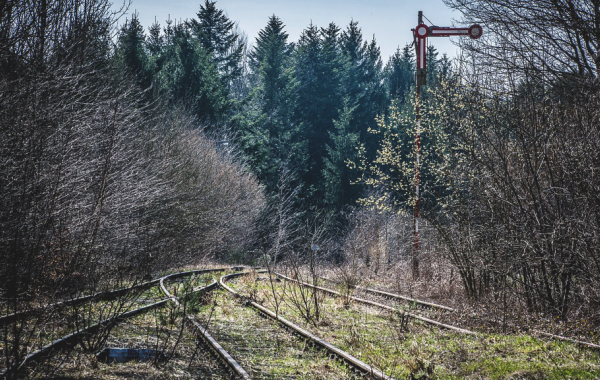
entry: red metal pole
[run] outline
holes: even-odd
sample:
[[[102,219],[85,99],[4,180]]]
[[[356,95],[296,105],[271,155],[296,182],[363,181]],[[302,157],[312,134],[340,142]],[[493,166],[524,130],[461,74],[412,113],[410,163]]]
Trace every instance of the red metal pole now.
[[[419,279],[419,212],[420,190],[419,186],[420,184],[420,147],[421,143],[420,138],[420,125],[421,119],[420,112],[421,84],[417,82],[416,89],[416,125],[415,148],[415,193],[414,216],[414,243],[412,259],[412,274],[413,280]]]

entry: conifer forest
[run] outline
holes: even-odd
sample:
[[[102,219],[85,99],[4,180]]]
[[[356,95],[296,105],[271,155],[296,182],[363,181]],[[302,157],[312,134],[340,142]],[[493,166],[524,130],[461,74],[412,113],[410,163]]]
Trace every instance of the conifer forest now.
[[[516,379],[600,379],[600,0],[442,0],[460,17],[455,27],[482,26],[482,38],[456,37],[457,57],[440,54],[432,42],[425,47],[426,68],[416,86],[416,40],[400,41],[394,55],[383,58],[376,37],[364,37],[359,19],[344,24],[307,25],[298,37],[287,34],[285,21],[273,13],[256,36],[248,37],[217,0],[198,0],[197,13],[142,26],[139,14],[105,0],[0,0],[0,378],[7,379]]]

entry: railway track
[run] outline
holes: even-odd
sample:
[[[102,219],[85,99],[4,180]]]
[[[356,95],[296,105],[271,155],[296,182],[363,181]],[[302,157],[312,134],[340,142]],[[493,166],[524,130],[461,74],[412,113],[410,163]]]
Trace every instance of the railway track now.
[[[186,315],[186,317],[204,343],[213,354],[228,370],[233,379],[251,380],[250,376],[235,360],[210,334],[207,329],[200,324],[194,316],[190,315]],[[178,306],[180,305],[179,299],[170,293],[164,284],[164,280],[176,278],[168,276],[160,279],[160,286],[162,291],[169,300],[173,302]],[[194,292],[199,291],[207,291],[217,288],[219,284],[215,279],[213,282],[201,289],[194,289]]]
[[[263,275],[249,277],[227,278],[222,282],[240,294],[247,306],[253,306],[249,302],[254,301],[260,305],[278,311],[278,315],[295,324],[386,374],[398,378],[445,378],[488,377],[498,373],[498,379],[511,377],[511,367],[524,371],[535,370],[544,377],[550,377],[558,371],[563,374],[598,375],[597,354],[591,350],[584,350],[571,344],[564,344],[537,338],[529,334],[466,333],[436,325],[412,320],[405,312],[408,308],[395,306],[390,302],[378,302],[389,308],[347,299],[345,292],[342,297],[276,277],[272,271],[273,277]],[[451,313],[446,310],[432,311],[427,308],[418,311],[433,314],[438,313]],[[457,311],[456,319],[461,316],[461,312]],[[315,285],[324,284],[319,280]]]
[[[41,348],[28,354],[22,361],[0,372],[0,377],[7,377],[19,371],[32,362],[38,362],[49,356],[54,352],[74,345],[86,335],[93,334],[100,329],[108,327],[119,323],[125,320],[146,312],[156,308],[164,307],[169,301],[167,298],[158,302],[133,310],[129,311],[79,330],[55,340]]]
[[[156,302],[125,312],[103,320],[86,327],[77,329],[73,332],[54,340],[40,348],[30,353],[22,360],[0,371],[0,378],[7,378],[13,375],[31,363],[38,363],[50,356],[55,352],[73,346],[86,336],[92,335],[102,328],[107,328],[113,326],[131,318],[147,312],[151,310],[164,307],[169,302],[171,302],[171,298],[166,298]],[[46,306],[55,308],[62,307],[74,306],[95,300],[103,300],[121,297],[128,292],[164,283],[164,280],[171,280],[187,276],[204,273],[220,272],[232,268],[219,268],[213,269],[196,270],[176,273],[135,286],[78,298]],[[22,313],[17,313],[6,316],[2,319],[4,324],[14,321],[19,318],[26,317],[28,313],[32,313],[32,310]],[[213,281],[213,284],[193,290],[196,292],[213,289],[219,285]]]
[[[416,304],[420,306],[452,312],[455,312],[456,310],[450,307],[442,305],[405,296],[388,292],[383,291],[376,289],[365,287],[360,286],[356,286],[356,289],[385,298],[390,299],[403,301]],[[330,282],[336,284],[337,282],[333,280],[322,276],[318,277],[322,279]]]
[[[260,366],[256,367],[247,366],[247,362],[239,362],[239,354],[256,356],[255,350],[264,350],[268,356],[271,351],[270,342],[263,341],[265,347],[255,347],[245,348],[246,352],[235,351],[238,347],[239,338],[231,335],[229,340],[225,342],[220,339],[224,337],[227,338],[226,329],[235,328],[243,334],[249,334],[248,330],[256,329],[256,325],[247,324],[247,320],[239,319],[234,319],[232,324],[226,325],[224,331],[218,331],[215,340],[214,324],[202,324],[195,318],[188,316],[189,323],[200,338],[206,348],[221,365],[214,369],[218,374],[226,372],[228,377],[236,379],[265,378],[281,379],[286,378],[296,378],[295,375],[285,376],[262,375]],[[242,300],[244,305],[256,310],[265,318],[275,320],[288,331],[294,335],[302,337],[305,342],[320,348],[322,352],[326,351],[333,357],[351,367],[357,376],[379,379],[391,379],[382,371],[375,368],[376,366],[390,373],[390,368],[385,366],[379,367],[380,364],[369,365],[349,353],[355,351],[344,351],[337,346],[340,340],[331,341],[329,335],[324,339],[317,337],[314,333],[302,328],[266,307],[251,300],[238,291],[227,285],[227,281],[243,276],[249,272],[243,272],[222,276],[218,282],[214,280],[209,284],[193,289],[194,292],[201,292],[216,291],[225,296],[225,291],[235,295],[235,297]],[[55,341],[30,354],[21,362],[6,369],[0,373],[0,378],[11,376],[30,363],[37,363],[61,349],[73,346],[87,334],[94,334],[98,329],[122,322],[153,309],[164,307],[170,302],[177,304],[182,302],[167,285],[168,282],[174,282],[184,277],[196,274],[204,274],[223,270],[224,268],[209,270],[201,270],[175,273],[156,280],[165,297],[158,301],[99,322],[86,328],[78,330]],[[281,278],[287,281],[296,283],[300,286],[309,287],[335,297],[344,296],[334,290],[297,281],[281,274],[276,274]],[[398,310],[387,305],[351,296],[352,301],[376,308],[392,311]],[[548,336],[554,339],[562,338],[576,344],[593,348],[600,348],[598,345],[558,336]],[[282,328],[270,323],[270,333],[273,337],[283,335],[275,331]],[[436,321],[429,322],[421,316],[416,317],[429,324],[448,329]],[[458,331],[465,329],[449,328],[454,332],[474,336],[473,332],[466,330],[468,332]],[[235,304],[242,309],[246,309],[250,313],[251,308],[243,308],[240,304]],[[330,378],[349,378],[350,376],[335,376]],[[229,354],[224,348],[228,348],[233,355]],[[313,361],[306,355],[305,360]],[[439,309],[444,312],[451,312],[445,309]],[[396,372],[392,371],[391,373],[396,377]],[[408,302],[420,301],[412,299]],[[307,379],[314,378],[314,377],[302,377]],[[422,307],[432,307],[430,304]],[[373,335],[379,338],[383,335]],[[224,290],[217,290],[219,286]],[[395,296],[388,299],[397,299]],[[205,277],[201,281],[207,281]],[[540,335],[546,334],[540,331]],[[232,356],[236,356],[237,362]],[[394,294],[385,292],[384,294]],[[256,332],[251,330],[251,334]],[[225,371],[221,372],[224,367]],[[331,342],[335,342],[335,346]]]
[[[434,326],[454,331],[462,334],[477,335],[475,332],[444,323],[409,312],[404,312],[410,317]],[[342,294],[334,290],[314,285],[293,279],[279,273],[276,273],[277,276],[287,281],[295,282],[302,286],[309,287],[318,290],[336,297],[344,297]],[[348,296],[347,298],[356,302],[368,305],[373,306],[393,312],[397,310],[393,307],[376,302],[352,296]]]
[[[29,316],[43,310],[57,309],[71,306],[75,306],[83,304],[87,302],[96,301],[107,301],[116,299],[135,290],[144,290],[159,285],[160,281],[165,278],[174,279],[201,273],[219,272],[225,270],[236,270],[244,267],[231,267],[227,268],[220,268],[179,272],[163,277],[155,279],[128,287],[102,292],[61,301],[50,304],[0,316],[0,327],[15,321],[15,320]]]
[[[35,308],[5,315],[0,316],[0,327],[13,322],[16,320],[32,315],[43,310],[56,309],[72,306],[80,305],[87,302],[96,301],[106,301],[121,297],[121,296],[135,290],[142,290],[147,289],[158,284],[161,278],[153,280],[129,287],[103,292],[93,294],[66,300]]]
[[[358,286],[355,288],[364,292],[388,299],[404,301],[431,308],[454,313],[456,309],[441,305],[405,296],[367,287]],[[600,350],[600,345],[550,333],[535,329],[531,331],[540,336],[572,343],[584,347]],[[376,302],[369,301],[354,297],[351,298],[359,302],[364,302],[372,305],[377,306]],[[331,294],[340,295],[339,293],[329,289],[316,287]],[[336,281],[319,275],[319,278],[332,283],[336,283]],[[286,280],[297,281],[287,277]],[[314,285],[303,283],[303,285],[310,286]]]
[[[372,379],[389,379],[393,380],[393,378],[388,376],[381,371],[367,364],[343,350],[333,345],[277,314],[271,310],[251,300],[242,294],[236,291],[227,285],[226,281],[245,275],[247,273],[235,273],[221,277],[220,282],[221,287],[256,310],[262,315],[275,321],[282,325],[285,329],[304,339],[314,345],[330,353],[331,356],[350,366],[360,376],[365,376]]]

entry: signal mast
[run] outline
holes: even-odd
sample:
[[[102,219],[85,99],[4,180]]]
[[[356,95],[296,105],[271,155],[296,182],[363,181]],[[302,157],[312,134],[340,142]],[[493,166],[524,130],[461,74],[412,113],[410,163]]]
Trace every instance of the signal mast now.
[[[479,39],[483,33],[482,27],[478,24],[474,24],[467,28],[428,26],[423,22],[423,11],[418,11],[418,25],[412,30],[415,43],[416,53],[416,70],[415,74],[416,86],[416,100],[415,119],[416,123],[415,146],[415,177],[414,182],[415,190],[414,219],[413,227],[414,233],[414,242],[412,258],[412,275],[414,280],[419,277],[419,211],[420,191],[419,187],[420,175],[420,152],[421,144],[420,137],[421,117],[420,112],[421,86],[426,85],[427,79],[427,69],[426,65],[427,47],[427,37],[434,37],[468,36],[472,39]]]

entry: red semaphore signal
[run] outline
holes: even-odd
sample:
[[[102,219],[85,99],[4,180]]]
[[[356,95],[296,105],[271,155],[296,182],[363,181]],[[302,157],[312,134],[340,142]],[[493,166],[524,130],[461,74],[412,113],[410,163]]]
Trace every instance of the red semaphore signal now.
[[[428,26],[423,23],[423,13],[419,10],[418,19],[418,25],[412,30],[414,35],[416,51],[416,96],[417,98],[415,112],[416,127],[415,140],[415,178],[414,182],[415,190],[414,217],[414,243],[412,261],[412,269],[413,279],[419,278],[419,261],[418,257],[419,247],[419,212],[420,190],[419,186],[420,182],[420,148],[421,143],[420,134],[420,106],[421,86],[426,85],[427,71],[426,61],[427,47],[427,37],[434,37],[467,36],[473,39],[479,39],[483,33],[482,26],[475,24],[467,28]]]
[[[463,36],[468,36],[472,39],[479,39],[483,33],[483,30],[481,26],[477,24],[472,25],[467,28],[428,26],[422,23],[420,18],[420,23],[413,30],[416,45],[417,57],[417,71],[416,76],[417,80],[417,84],[424,85],[426,84],[426,55],[427,37],[440,37]],[[420,17],[422,14],[420,11]]]

